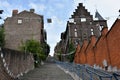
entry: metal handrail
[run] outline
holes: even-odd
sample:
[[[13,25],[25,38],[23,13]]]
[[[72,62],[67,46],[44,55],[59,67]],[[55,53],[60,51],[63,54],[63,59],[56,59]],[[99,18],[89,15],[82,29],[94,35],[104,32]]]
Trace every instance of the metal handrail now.
[[[108,79],[112,80],[112,75],[106,72],[96,69],[95,69],[91,67],[88,67],[87,65],[86,70],[90,75],[94,75],[93,74],[98,76],[100,80],[102,80],[102,78],[110,78]],[[91,77],[92,79],[92,76]]]
[[[120,80],[120,72],[117,72],[113,73],[113,75],[116,80]]]
[[[111,74],[99,69],[95,69],[92,67],[88,65],[84,65],[71,63],[67,62],[58,62],[58,64],[67,70],[71,72],[74,72],[75,73],[84,80],[89,80],[87,79],[92,80],[93,80],[97,78],[97,79],[102,80],[104,79],[102,78],[108,78],[106,79],[112,80],[113,76],[112,74],[111,76]],[[117,74],[114,76],[119,76]],[[118,79],[116,78],[116,80],[120,80]]]

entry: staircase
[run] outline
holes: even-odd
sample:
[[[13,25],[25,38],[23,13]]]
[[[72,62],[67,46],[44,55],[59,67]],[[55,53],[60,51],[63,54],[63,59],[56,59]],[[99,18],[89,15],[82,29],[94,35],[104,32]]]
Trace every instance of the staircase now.
[[[26,74],[23,75],[25,76],[20,77],[20,79],[18,80],[73,80],[71,76],[67,74],[59,68],[57,66],[55,63],[47,63],[49,62],[46,63],[38,68],[35,69],[31,71]]]

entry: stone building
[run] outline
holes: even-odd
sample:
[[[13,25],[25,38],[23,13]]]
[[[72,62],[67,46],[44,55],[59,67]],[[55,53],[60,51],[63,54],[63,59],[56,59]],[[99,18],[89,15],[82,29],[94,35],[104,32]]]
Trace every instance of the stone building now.
[[[96,40],[98,39],[101,34],[101,32],[102,28],[107,27],[107,22],[100,14],[96,9],[95,16],[95,18],[93,17],[94,16],[89,13],[91,12],[87,12],[89,11],[84,7],[82,3],[79,3],[78,7],[77,5],[77,9],[75,9],[75,13],[74,11],[69,20],[70,21],[67,21],[66,29],[65,32],[61,33],[61,40],[58,46],[57,44],[55,48],[55,53],[62,48],[62,50],[61,50],[63,54],[67,54],[69,51],[69,44],[72,42],[74,46],[75,48],[79,42],[80,46],[82,46],[84,40],[88,41],[88,42],[90,41],[90,37],[93,35],[95,35]],[[59,47],[57,46],[62,47],[57,50],[56,51],[56,47]]]
[[[114,23],[109,31],[108,32],[108,28],[106,27],[103,28],[101,32],[101,35],[97,41],[96,40],[94,34],[91,38],[91,40],[88,44],[87,47],[83,47],[86,46],[85,44],[87,44],[87,42],[84,44],[83,44],[81,48],[78,47],[80,46],[77,47],[74,58],[74,62],[80,64],[88,64],[92,66],[93,66],[97,65],[95,66],[100,67],[104,69],[107,68],[106,70],[111,71],[116,71],[117,69],[120,70],[120,44],[119,46],[120,42],[120,35],[119,37],[120,33],[120,16],[119,16]],[[84,61],[80,59],[85,59],[85,61]],[[81,55],[84,54],[84,56]]]
[[[22,43],[23,43],[28,40],[33,39],[39,41],[40,43],[45,42],[46,42],[46,30],[45,32],[44,27],[43,17],[42,15],[36,14],[34,9],[30,9],[30,11],[26,11],[26,10],[23,11],[18,13],[18,10],[13,10],[12,15],[11,17],[7,17],[4,24],[5,32],[5,43],[6,41],[5,46],[6,48],[18,50]]]
[[[74,45],[76,47],[79,42],[80,46],[82,46],[84,40],[88,41],[89,43],[91,35],[95,35],[96,39],[98,39],[101,34],[101,31],[103,27],[107,27],[107,21],[101,16],[97,10],[96,9],[95,18],[92,17],[94,16],[89,13],[91,12],[88,12],[87,8],[86,10],[82,3],[79,3],[79,7],[78,5],[76,10],[75,8],[75,13],[74,11],[72,16],[71,14],[71,17],[67,23],[66,29],[65,32],[61,33],[61,39],[60,43],[64,44],[62,45],[64,46],[60,46],[64,48],[63,50],[63,54],[69,53],[68,52],[69,48],[68,47],[70,42],[71,44],[71,41]],[[57,51],[56,49],[55,51]]]

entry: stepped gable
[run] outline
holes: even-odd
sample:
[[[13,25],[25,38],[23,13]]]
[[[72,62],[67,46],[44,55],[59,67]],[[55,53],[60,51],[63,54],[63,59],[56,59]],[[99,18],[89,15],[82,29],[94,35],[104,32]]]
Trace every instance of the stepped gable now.
[[[91,13],[87,11],[89,10],[85,9],[85,5],[84,7],[82,3],[78,3],[80,4],[77,6],[77,10],[76,8],[74,13],[73,11],[73,15],[71,15],[71,18],[80,17],[85,17],[85,14],[87,16],[91,16],[91,18],[94,17],[90,14]]]

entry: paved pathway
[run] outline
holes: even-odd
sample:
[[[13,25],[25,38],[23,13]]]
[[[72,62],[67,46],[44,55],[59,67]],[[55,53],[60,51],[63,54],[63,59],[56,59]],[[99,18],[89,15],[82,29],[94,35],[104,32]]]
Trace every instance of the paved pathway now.
[[[19,79],[22,80],[73,80],[71,76],[67,74],[59,68],[57,66],[55,63],[45,63],[44,65],[39,68],[37,68],[29,72]]]

